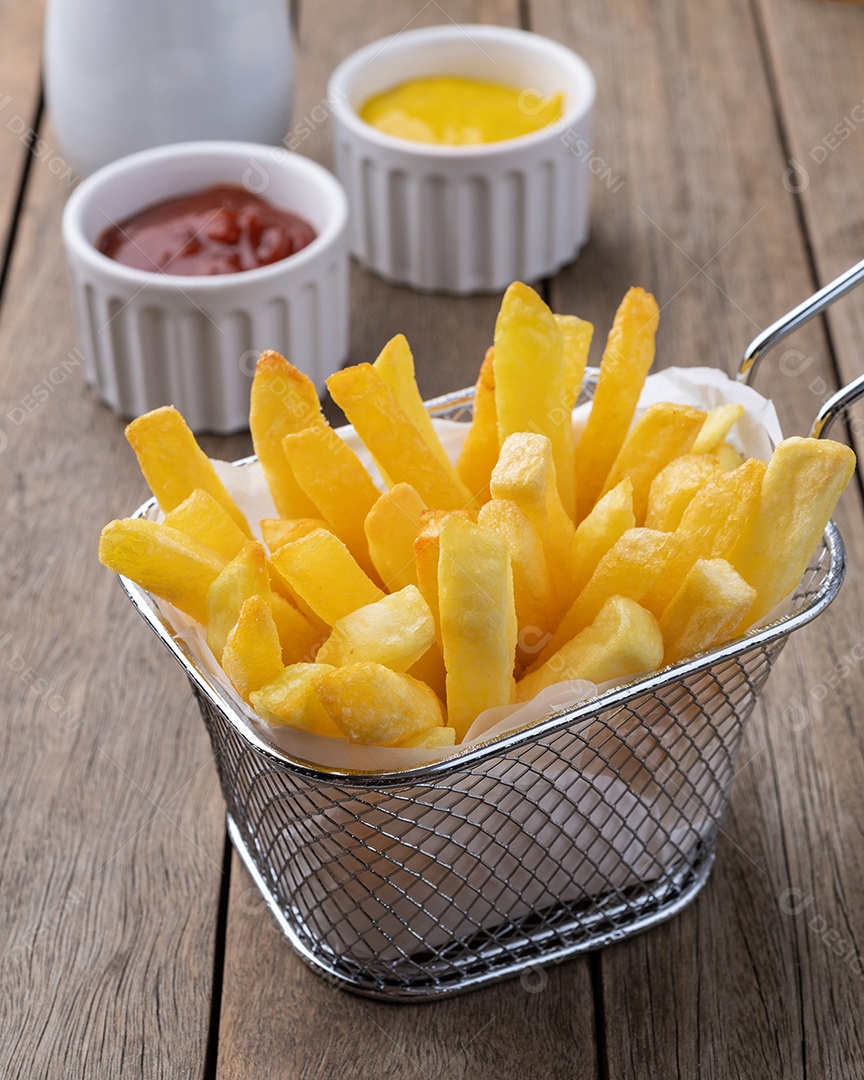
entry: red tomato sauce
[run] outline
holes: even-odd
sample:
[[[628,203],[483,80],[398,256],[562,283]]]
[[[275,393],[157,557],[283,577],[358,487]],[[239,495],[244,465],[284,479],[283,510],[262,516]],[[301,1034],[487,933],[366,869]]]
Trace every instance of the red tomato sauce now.
[[[237,185],[223,184],[196,193],[169,199],[146,208],[122,222],[112,225],[101,234],[96,245],[99,251],[122,264],[140,270],[186,276],[202,276],[240,272],[268,265],[289,257],[308,245],[317,236],[310,224],[296,215],[275,206]]]

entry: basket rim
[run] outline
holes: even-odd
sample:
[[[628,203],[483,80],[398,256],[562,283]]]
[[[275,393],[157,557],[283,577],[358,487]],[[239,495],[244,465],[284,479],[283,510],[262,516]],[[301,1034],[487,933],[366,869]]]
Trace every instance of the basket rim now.
[[[596,718],[603,712],[627,704],[645,692],[653,692],[759,647],[782,639],[818,617],[834,600],[845,576],[846,562],[845,546],[837,526],[829,520],[822,537],[830,561],[824,578],[816,592],[803,605],[766,625],[751,630],[738,639],[676,664],[642,675],[573,706],[566,707],[512,731],[484,740],[437,760],[396,770],[367,771],[325,766],[294,756],[268,742],[254,729],[184,641],[179,639],[149,593],[121,574],[117,576],[122,587],[142,618],[183,668],[188,678],[248,745],[272,763],[311,780],[332,784],[339,781],[358,787],[397,787],[437,781],[453,772],[463,771],[485,760],[518,750],[558,731]],[[425,402],[433,417],[473,401],[474,387],[450,393]],[[139,506],[131,516],[143,517],[158,505],[154,496]],[[242,469],[258,460],[252,455],[229,463]],[[586,370],[587,382],[597,369]]]

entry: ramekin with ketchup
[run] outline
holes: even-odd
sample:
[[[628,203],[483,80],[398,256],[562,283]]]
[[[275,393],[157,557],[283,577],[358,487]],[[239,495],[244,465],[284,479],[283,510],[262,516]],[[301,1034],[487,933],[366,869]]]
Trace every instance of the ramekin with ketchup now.
[[[71,275],[87,380],[118,414],[131,417],[163,404],[175,404],[195,431],[232,432],[248,427],[249,389],[257,355],[267,347],[281,352],[320,385],[346,358],[348,328],[347,199],[332,174],[308,159],[278,148],[236,142],[198,142],[166,146],[130,155],[94,173],[73,193],[64,212],[63,233]]]

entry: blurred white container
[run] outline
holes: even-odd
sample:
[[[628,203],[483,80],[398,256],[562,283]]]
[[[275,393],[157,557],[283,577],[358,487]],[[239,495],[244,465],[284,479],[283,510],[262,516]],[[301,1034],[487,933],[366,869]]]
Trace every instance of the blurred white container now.
[[[195,139],[230,139],[279,144],[289,130],[293,87],[293,53],[287,1],[281,0],[48,0],[45,36],[46,97],[59,150],[76,169],[85,174],[139,149]]]
[[[337,180],[319,164],[285,150],[254,144],[223,142],[195,142],[142,151],[105,167],[83,182],[70,197],[63,216],[63,233],[88,381],[119,415],[130,417],[167,403],[177,406],[193,430],[226,433],[247,428],[251,379],[259,352],[269,347],[282,353],[322,389],[325,378],[339,367],[348,353],[348,301],[347,199]],[[210,276],[174,276],[129,268],[99,252],[94,245],[105,228],[163,200],[220,183],[236,183],[307,220],[318,234],[309,245],[287,259],[248,271]]]
[[[333,109],[337,174],[347,190],[351,210],[350,246],[360,261],[386,279],[420,289],[461,294],[501,290],[514,280],[533,281],[553,273],[574,258],[587,239],[589,226],[590,158],[595,81],[590,68],[578,55],[555,41],[524,31],[493,26],[447,25],[404,32],[364,47],[344,60],[331,75],[327,94]],[[565,94],[562,120],[530,135],[476,146],[446,146],[407,141],[385,134],[360,119],[358,112],[369,98],[410,79],[450,75],[504,83],[526,90],[525,108],[548,95]]]

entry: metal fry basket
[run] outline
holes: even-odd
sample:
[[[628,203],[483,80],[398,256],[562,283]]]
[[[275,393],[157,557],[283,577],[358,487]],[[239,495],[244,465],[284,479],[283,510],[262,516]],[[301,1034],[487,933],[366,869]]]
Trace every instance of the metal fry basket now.
[[[845,572],[845,553],[838,530],[830,523],[784,617],[721,648],[634,681],[512,733],[467,748],[441,761],[392,773],[359,773],[327,768],[289,756],[254,730],[187,645],[175,635],[151,597],[125,578],[120,580],[138,610],[186,671],[211,738],[227,808],[231,840],[292,946],[313,969],[344,988],[390,1001],[416,1001],[454,994],[620,940],[668,919],[692,900],[708,878],[746,720],[789,634],[816,618],[836,596]],[[745,382],[764,349],[850,287],[844,277],[821,293],[756,340],[746,354],[739,377]],[[839,410],[864,392],[864,376],[825,404],[813,428],[823,435]],[[460,419],[470,412],[471,392],[464,391],[430,403],[432,415]],[[152,499],[138,514],[156,513]],[[585,381],[589,397],[596,371]]]

